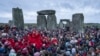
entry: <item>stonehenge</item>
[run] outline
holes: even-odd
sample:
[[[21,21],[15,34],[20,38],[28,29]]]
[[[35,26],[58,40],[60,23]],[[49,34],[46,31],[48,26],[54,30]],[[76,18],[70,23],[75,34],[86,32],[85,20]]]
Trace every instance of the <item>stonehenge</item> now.
[[[55,10],[40,10],[42,11],[38,11],[37,14],[38,14],[37,19],[37,25],[38,29],[48,29],[52,30],[56,29],[57,25],[55,13],[56,13]],[[47,14],[47,18],[46,16]]]
[[[38,14],[37,19],[37,25],[38,29],[52,29],[52,30],[57,28],[56,16],[55,15],[56,12],[53,10],[40,10],[42,11],[38,11],[37,14]],[[74,31],[75,32],[82,32],[83,31],[84,23],[84,17],[82,13],[76,13],[72,15],[72,21],[71,21],[68,19],[61,19],[59,23],[59,27],[60,29],[67,28],[67,27]],[[65,24],[62,22],[66,22],[66,24]],[[47,14],[47,18],[46,16]]]
[[[57,21],[55,13],[56,15],[56,11],[54,10],[40,10],[42,11],[37,11],[37,15],[38,13],[37,18],[37,28],[40,29],[44,29],[53,30],[57,29]],[[82,13],[76,13],[72,15],[72,21],[71,21],[68,19],[61,19],[59,23],[59,27],[60,29],[70,27],[68,28],[72,28],[70,29],[73,30],[75,32],[81,32],[85,29],[83,29],[84,25],[84,17]],[[24,29],[24,21],[22,9],[18,8],[13,8],[12,10],[13,20],[11,21],[10,19],[9,24],[11,26],[13,25],[20,29]],[[66,22],[66,24],[62,23],[65,22]]]

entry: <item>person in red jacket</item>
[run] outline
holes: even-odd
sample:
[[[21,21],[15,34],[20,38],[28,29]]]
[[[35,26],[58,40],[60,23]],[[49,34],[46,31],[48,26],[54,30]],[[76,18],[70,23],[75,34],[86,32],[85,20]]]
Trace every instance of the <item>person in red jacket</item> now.
[[[58,45],[58,39],[56,37],[52,37],[54,38],[51,38],[51,42],[55,45]]]

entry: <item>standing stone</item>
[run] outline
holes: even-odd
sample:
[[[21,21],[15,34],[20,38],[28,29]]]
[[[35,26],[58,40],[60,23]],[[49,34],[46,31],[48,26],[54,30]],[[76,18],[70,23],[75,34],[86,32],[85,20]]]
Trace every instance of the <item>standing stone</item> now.
[[[13,19],[14,25],[19,29],[24,29],[24,22],[22,9],[18,8],[14,8],[12,9]]]
[[[63,29],[64,27],[64,25],[62,21],[60,19],[59,28]]]
[[[38,29],[46,29],[46,19],[45,15],[38,15],[37,18],[37,25]]]
[[[61,19],[59,24],[59,28],[63,29],[62,28],[70,27],[70,20],[68,19]],[[62,22],[67,22],[65,24]]]
[[[66,27],[70,27],[70,20],[66,19],[67,25],[66,23]]]
[[[52,15],[48,15],[47,18],[47,29],[52,29],[53,30],[57,28],[56,16],[53,14]]]
[[[13,20],[9,20],[8,24],[9,24],[10,27],[13,27],[14,25]]]
[[[72,19],[72,25],[73,31],[78,32],[82,32],[83,31],[84,21],[84,17],[82,13],[76,13],[78,14],[73,14]]]

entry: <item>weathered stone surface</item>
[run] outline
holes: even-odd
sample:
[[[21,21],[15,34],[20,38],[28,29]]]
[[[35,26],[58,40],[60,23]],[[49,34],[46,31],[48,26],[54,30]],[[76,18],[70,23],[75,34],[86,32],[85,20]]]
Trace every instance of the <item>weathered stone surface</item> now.
[[[55,14],[55,10],[43,10],[36,12],[40,15],[48,15]]]
[[[44,30],[44,28],[49,29],[51,30],[56,29],[57,25],[55,13],[56,13],[55,10],[40,10],[42,11],[38,11],[37,14],[38,14],[37,21],[38,28],[41,29],[43,28]],[[47,14],[47,19],[46,17]],[[40,15],[41,15],[41,16],[40,17]],[[44,18],[45,18],[45,19],[44,20]],[[42,22],[43,22],[43,23],[42,24]]]
[[[38,15],[37,18],[37,25],[38,29],[45,29],[46,27],[46,19],[45,15]]]
[[[59,24],[59,28],[63,29],[62,28],[70,27],[70,20],[68,19],[61,19]],[[65,22],[66,22],[66,24],[62,23]]]
[[[84,21],[84,17],[82,13],[75,13],[77,14],[73,14],[72,19],[72,25],[73,31],[78,32],[82,32],[83,31]]]
[[[24,28],[24,22],[22,9],[18,8],[13,8],[12,11],[13,16],[13,20],[14,24],[17,28],[22,29]]]
[[[56,29],[57,26],[56,17],[53,13],[53,15],[48,15],[47,18],[47,29]]]
[[[9,20],[8,24],[9,24],[10,27],[13,27],[14,25],[13,20]]]
[[[59,27],[59,28],[63,29],[64,27],[63,21],[62,23],[60,20]]]

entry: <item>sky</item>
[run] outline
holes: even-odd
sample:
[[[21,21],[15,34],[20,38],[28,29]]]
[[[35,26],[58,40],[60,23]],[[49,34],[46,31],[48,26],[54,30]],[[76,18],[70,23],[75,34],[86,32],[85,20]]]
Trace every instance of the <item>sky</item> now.
[[[0,23],[8,23],[9,20],[12,20],[12,8],[14,8],[18,7],[22,9],[23,10],[24,22],[27,23],[36,23],[37,21],[36,22],[37,18],[37,11],[44,10],[50,10],[48,9],[56,10],[56,14],[55,14],[57,18],[57,23],[59,23],[60,19],[68,19],[72,20],[72,15],[76,13],[83,13],[84,17],[84,22],[87,23],[100,23],[100,0],[0,0]]]

